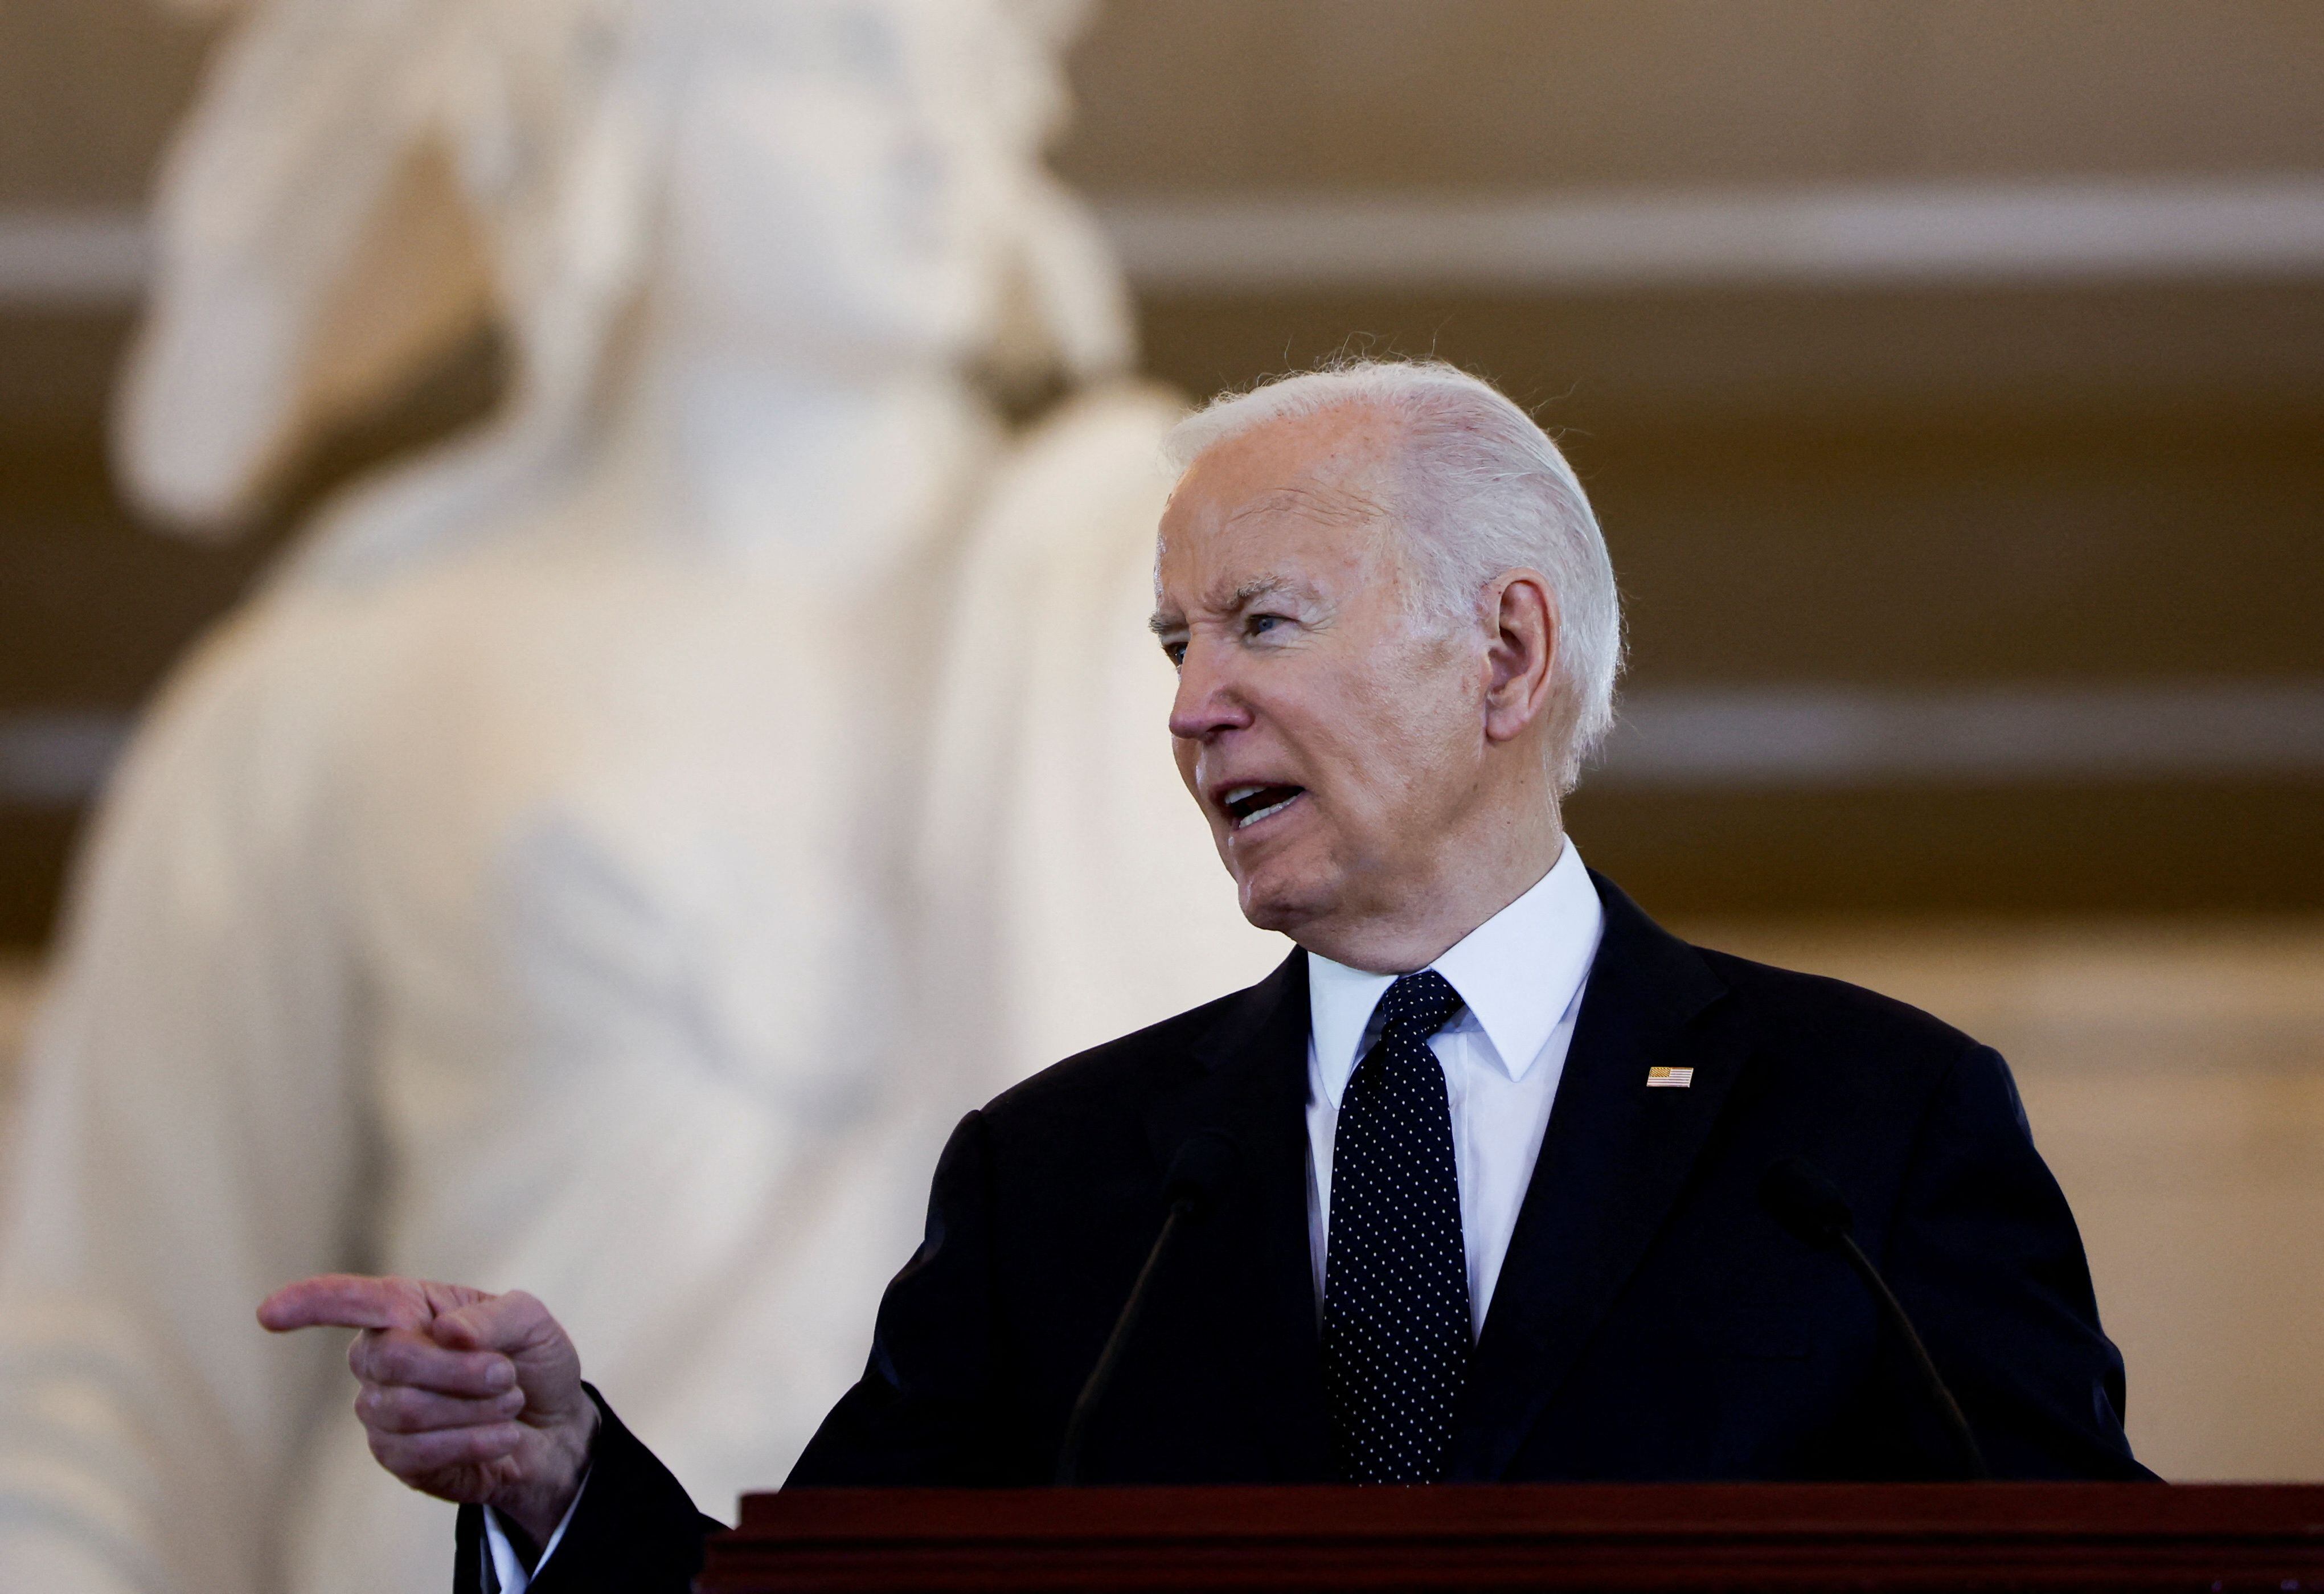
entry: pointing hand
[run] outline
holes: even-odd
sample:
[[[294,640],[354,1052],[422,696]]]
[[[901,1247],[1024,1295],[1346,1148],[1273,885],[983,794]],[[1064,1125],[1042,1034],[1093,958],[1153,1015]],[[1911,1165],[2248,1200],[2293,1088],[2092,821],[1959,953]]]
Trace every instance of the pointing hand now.
[[[493,1296],[475,1289],[403,1278],[334,1275],[309,1278],[277,1290],[258,1309],[259,1322],[272,1332],[329,1325],[361,1331],[349,1351],[349,1364],[361,1386],[355,1407],[379,1464],[413,1488],[453,1502],[488,1504],[544,1544],[578,1492],[600,1418],[582,1383],[577,1354],[564,1331],[537,1299],[520,1291]]]

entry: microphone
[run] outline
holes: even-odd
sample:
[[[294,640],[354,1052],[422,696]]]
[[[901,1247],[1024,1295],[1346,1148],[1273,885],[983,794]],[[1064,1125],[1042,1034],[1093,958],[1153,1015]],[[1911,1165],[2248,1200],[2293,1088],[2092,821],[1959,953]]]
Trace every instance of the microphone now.
[[[1240,1159],[1234,1141],[1221,1130],[1203,1129],[1180,1143],[1168,1167],[1163,1192],[1169,1212],[1097,1361],[1079,1394],[1066,1426],[1055,1476],[1056,1485],[1077,1484],[1083,1442],[1088,1421],[1110,1385],[1124,1349],[1145,1310],[1163,1258],[1180,1230],[1209,1215],[1235,1177]]]
[[[1760,1202],[1788,1231],[1813,1248],[1840,1251],[1910,1353],[1930,1399],[1953,1437],[1966,1477],[1989,1480],[1991,1474],[1960,1406],[1939,1372],[1914,1325],[1884,1278],[1852,1236],[1852,1212],[1843,1194],[1812,1164],[1797,1156],[1778,1160],[1766,1170],[1757,1190]]]

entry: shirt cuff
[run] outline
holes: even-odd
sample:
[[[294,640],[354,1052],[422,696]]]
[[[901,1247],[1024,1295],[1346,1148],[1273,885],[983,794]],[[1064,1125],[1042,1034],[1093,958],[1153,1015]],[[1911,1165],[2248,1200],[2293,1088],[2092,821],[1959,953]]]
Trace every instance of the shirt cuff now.
[[[503,1528],[496,1513],[487,1505],[482,1512],[486,1552],[486,1587],[483,1594],[524,1594],[532,1580],[549,1561],[573,1519],[589,1479],[586,1470],[575,1497],[546,1543],[531,1570],[526,1569]]]

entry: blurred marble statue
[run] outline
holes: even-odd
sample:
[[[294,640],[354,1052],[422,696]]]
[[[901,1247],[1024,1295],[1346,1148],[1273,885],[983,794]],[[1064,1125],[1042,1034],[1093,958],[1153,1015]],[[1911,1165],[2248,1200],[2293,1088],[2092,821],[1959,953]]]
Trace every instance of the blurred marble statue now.
[[[159,281],[118,416],[123,473],[145,503],[194,528],[227,528],[262,500],[317,425],[366,403],[489,316],[512,351],[511,392],[489,424],[341,496],[166,688],[115,778],[86,852],[49,998],[35,1026],[0,1239],[0,1587],[59,1591],[403,1590],[443,1585],[449,1555],[438,1511],[378,1476],[346,1421],[336,1351],[262,1335],[253,1304],[300,1274],[361,1266],[551,1292],[599,1376],[702,1500],[773,1483],[861,1361],[880,1285],[914,1244],[935,1147],[963,1110],[1056,1056],[1258,977],[1276,948],[1245,925],[1167,756],[1168,669],[1145,631],[1168,397],[1131,384],[1122,288],[1090,224],[1038,160],[1064,106],[1057,61],[1071,8],[1028,0],[258,0],[239,18],[164,174]],[[1047,379],[1069,392],[1028,434],[1011,435],[982,393]]]

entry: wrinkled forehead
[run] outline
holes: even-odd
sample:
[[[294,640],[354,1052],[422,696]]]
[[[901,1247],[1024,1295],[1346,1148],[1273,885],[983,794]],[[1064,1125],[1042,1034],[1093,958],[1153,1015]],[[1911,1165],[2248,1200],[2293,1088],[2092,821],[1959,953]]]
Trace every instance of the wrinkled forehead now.
[[[1390,517],[1392,510],[1385,485],[1366,475],[1316,475],[1266,489],[1225,510],[1217,521],[1218,529],[1230,534],[1246,530],[1259,532],[1290,524],[1343,530],[1372,528]]]
[[[1174,546],[1191,551],[1195,544],[1248,546],[1319,529],[1346,534],[1376,532],[1397,520],[1405,442],[1400,427],[1368,408],[1343,406],[1313,415],[1267,420],[1210,446],[1190,464],[1169,499],[1158,530],[1157,560],[1167,559]]]

